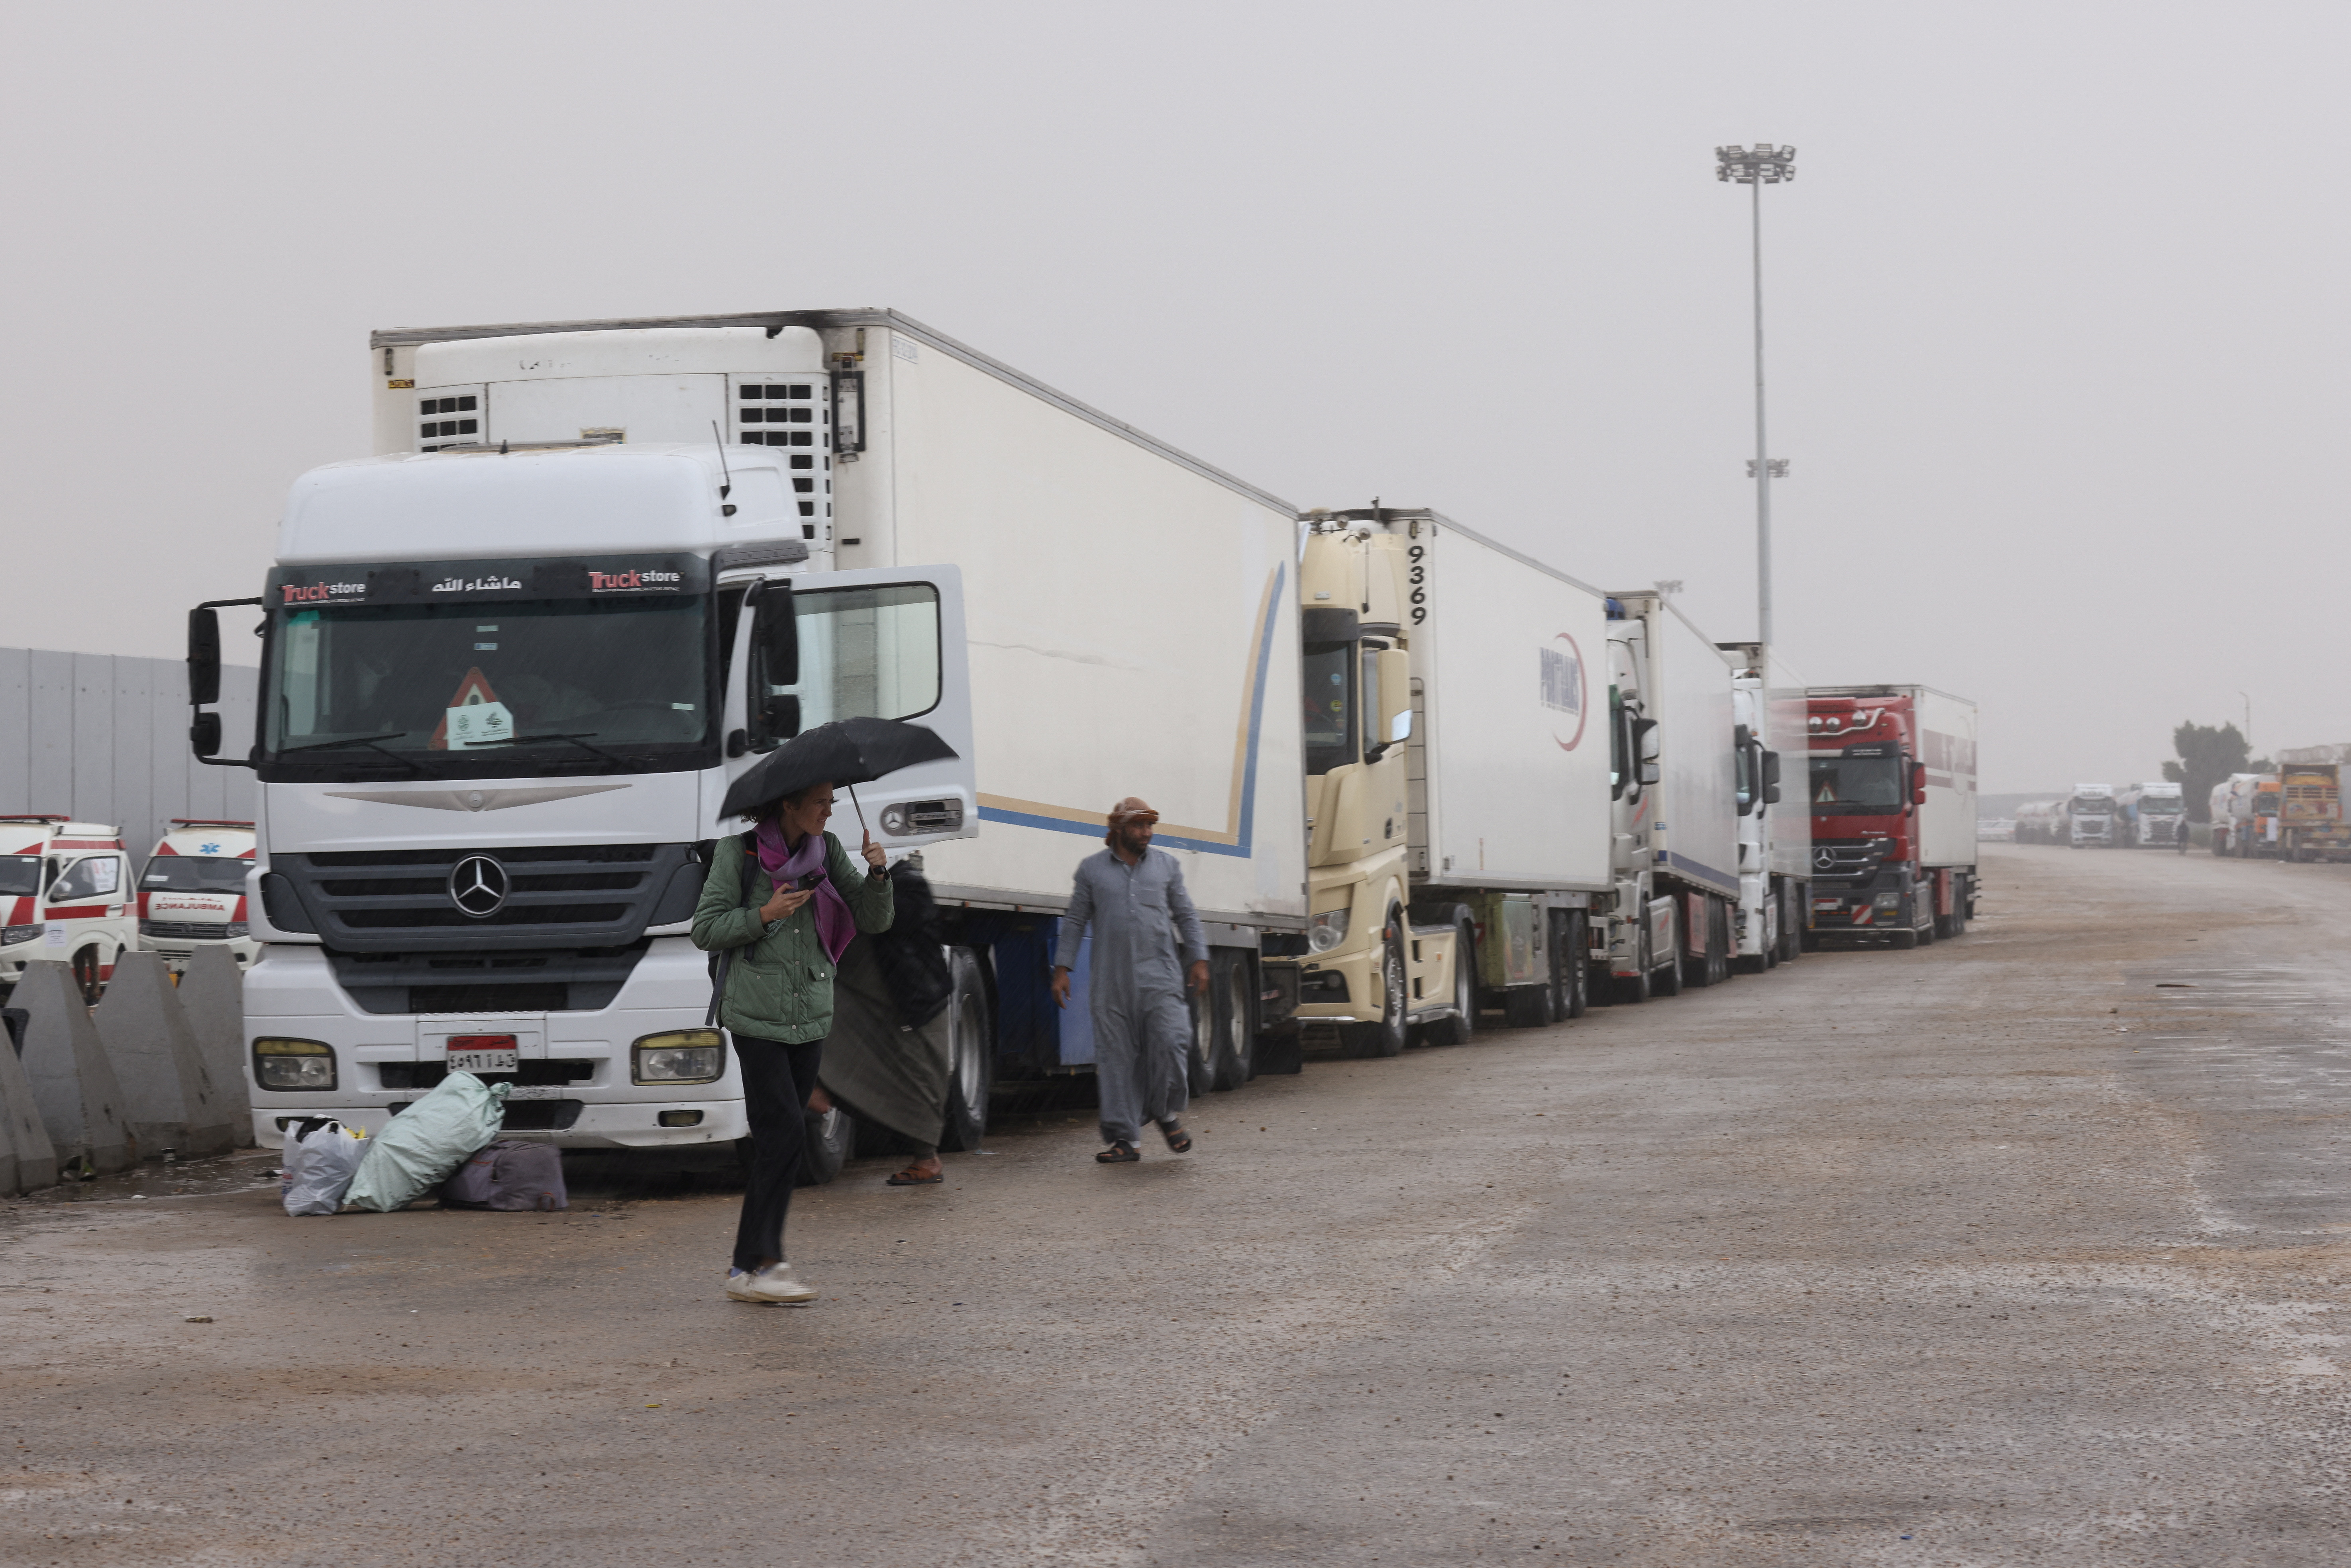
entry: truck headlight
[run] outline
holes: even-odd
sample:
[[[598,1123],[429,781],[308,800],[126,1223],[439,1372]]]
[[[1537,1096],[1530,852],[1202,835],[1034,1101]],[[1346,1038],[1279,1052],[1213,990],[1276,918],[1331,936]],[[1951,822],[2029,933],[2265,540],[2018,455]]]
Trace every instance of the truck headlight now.
[[[1876,895],[1874,902],[1876,907],[1882,910],[1892,910],[1897,908],[1901,901],[1900,894],[1895,892],[1884,892]]]
[[[248,922],[229,922],[221,928],[220,936],[225,939],[243,939],[248,936]]]
[[[256,1081],[264,1089],[288,1091],[331,1091],[337,1087],[337,1071],[333,1051],[328,1045],[314,1040],[265,1037],[253,1040],[252,1051]]]
[[[1310,951],[1318,954],[1327,952],[1336,947],[1344,940],[1349,927],[1351,912],[1348,907],[1314,915],[1311,918],[1308,939]]]
[[[722,1076],[726,1063],[723,1037],[716,1030],[695,1029],[671,1031],[642,1037],[632,1044],[632,1082],[638,1084],[710,1082]]]

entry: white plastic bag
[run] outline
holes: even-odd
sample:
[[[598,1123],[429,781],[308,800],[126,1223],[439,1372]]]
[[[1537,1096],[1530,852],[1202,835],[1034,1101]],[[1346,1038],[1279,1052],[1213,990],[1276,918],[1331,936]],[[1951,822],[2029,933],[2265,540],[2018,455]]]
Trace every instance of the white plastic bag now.
[[[512,1086],[508,1083],[486,1084],[473,1073],[451,1071],[433,1090],[392,1119],[378,1135],[367,1141],[365,1156],[345,1198],[358,1207],[385,1212],[397,1209],[442,1183],[477,1151],[494,1140],[502,1128],[505,1100]]]
[[[335,1215],[366,1154],[366,1134],[331,1119],[320,1118],[295,1122],[286,1129],[282,1195],[285,1212],[291,1217]]]

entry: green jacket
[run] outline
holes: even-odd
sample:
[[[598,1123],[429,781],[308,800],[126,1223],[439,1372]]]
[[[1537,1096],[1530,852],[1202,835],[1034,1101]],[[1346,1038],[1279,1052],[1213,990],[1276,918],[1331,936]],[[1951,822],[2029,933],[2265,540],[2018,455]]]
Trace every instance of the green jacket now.
[[[705,952],[737,948],[727,973],[718,1019],[724,1027],[748,1037],[798,1043],[822,1040],[829,1033],[833,1011],[833,967],[818,936],[813,899],[782,920],[763,924],[757,914],[775,891],[772,881],[758,862],[750,832],[718,840],[694,919],[690,938]],[[863,932],[888,930],[895,914],[889,879],[871,876],[863,862],[849,854],[835,835],[826,832],[826,862],[831,880]]]

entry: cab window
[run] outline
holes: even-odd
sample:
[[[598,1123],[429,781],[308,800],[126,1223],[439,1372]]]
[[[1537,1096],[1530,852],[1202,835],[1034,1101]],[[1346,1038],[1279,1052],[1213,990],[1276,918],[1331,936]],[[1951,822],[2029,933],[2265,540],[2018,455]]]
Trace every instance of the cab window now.
[[[118,896],[121,884],[121,863],[116,856],[99,855],[86,858],[71,863],[47,894],[51,903],[69,904]]]

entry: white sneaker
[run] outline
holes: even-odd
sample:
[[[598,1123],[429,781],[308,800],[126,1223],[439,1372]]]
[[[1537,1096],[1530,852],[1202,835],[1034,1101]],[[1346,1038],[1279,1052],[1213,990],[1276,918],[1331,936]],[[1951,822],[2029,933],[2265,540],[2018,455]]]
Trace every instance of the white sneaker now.
[[[726,1281],[726,1294],[732,1300],[766,1304],[804,1304],[817,1299],[817,1291],[791,1279],[789,1262],[778,1262],[750,1271],[731,1269]]]

